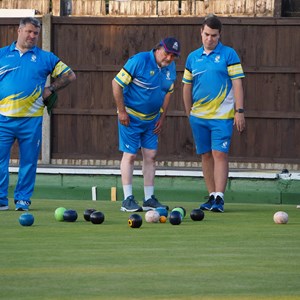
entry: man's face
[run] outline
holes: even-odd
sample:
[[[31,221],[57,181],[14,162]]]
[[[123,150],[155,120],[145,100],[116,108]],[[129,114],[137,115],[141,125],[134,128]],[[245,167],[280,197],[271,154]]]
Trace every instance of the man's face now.
[[[156,60],[156,61],[159,67],[163,67],[167,66],[178,57],[172,53],[169,53],[165,51],[163,47],[161,47],[155,51],[156,55],[155,54]]]
[[[202,42],[204,46],[205,50],[209,50],[211,51],[215,49],[219,41],[220,37],[220,33],[218,29],[212,29],[206,25],[205,25],[203,29],[201,29],[201,32]]]
[[[24,27],[20,27],[18,30],[18,37],[17,42],[18,46],[22,48],[23,49],[28,49],[28,50],[32,48],[37,45],[39,33],[40,32],[40,28],[36,27],[33,25],[29,23],[30,24],[26,24]]]

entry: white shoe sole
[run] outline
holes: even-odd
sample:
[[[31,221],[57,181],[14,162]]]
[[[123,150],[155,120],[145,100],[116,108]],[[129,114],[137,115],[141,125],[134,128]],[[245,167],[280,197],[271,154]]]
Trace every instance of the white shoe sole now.
[[[138,212],[142,210],[139,209],[132,209],[130,210],[123,207],[122,208],[121,206],[120,211],[127,212]]]

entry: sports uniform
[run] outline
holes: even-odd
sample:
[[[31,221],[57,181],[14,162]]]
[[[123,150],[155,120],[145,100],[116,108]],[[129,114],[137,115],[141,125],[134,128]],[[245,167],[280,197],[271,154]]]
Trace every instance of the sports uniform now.
[[[157,135],[153,133],[154,127],[160,115],[160,110],[163,104],[166,93],[173,93],[174,89],[174,82],[176,78],[176,69],[174,61],[168,66],[160,68],[157,64],[154,55],[154,51],[139,53],[130,58],[121,70],[116,76],[114,80],[123,88],[123,94],[126,111],[130,117],[130,125],[126,127],[119,124],[119,150],[123,152],[136,153],[140,147],[157,150],[158,140]]]
[[[174,61],[180,54],[180,42],[174,38],[170,37],[162,40],[153,50],[146,52],[141,52],[131,57],[113,80],[112,85],[113,93],[118,111],[119,149],[123,154],[120,166],[121,171],[124,199],[120,210],[130,212],[154,209],[158,207],[168,207],[160,203],[154,194],[155,163],[158,146],[158,137],[161,131],[166,115],[171,95],[174,90],[174,82],[176,79],[176,66]],[[134,197],[132,186],[134,163],[137,152],[141,148],[143,161],[144,195],[143,206],[139,206]]]
[[[196,144],[197,154],[201,154],[213,150],[228,152],[231,140],[234,114],[234,96],[232,86],[232,80],[245,77],[244,75],[240,60],[235,50],[219,42],[215,49],[207,55],[202,47],[190,53],[187,59],[183,79],[183,83],[188,84],[192,84],[192,106],[190,114],[190,122]],[[222,131],[213,129],[222,127]],[[212,131],[212,136],[209,135]]]
[[[55,78],[60,76],[71,69],[60,61],[53,53],[45,51],[35,46],[24,53],[16,48],[16,41],[10,45],[0,49],[0,206],[8,210],[8,195],[9,173],[8,169],[10,154],[10,150],[15,140],[18,140],[20,152],[20,166],[17,183],[14,194],[15,203],[18,201],[24,201],[30,205],[30,198],[34,189],[37,162],[40,151],[42,132],[42,119],[44,108],[43,100],[42,96],[48,74]]]

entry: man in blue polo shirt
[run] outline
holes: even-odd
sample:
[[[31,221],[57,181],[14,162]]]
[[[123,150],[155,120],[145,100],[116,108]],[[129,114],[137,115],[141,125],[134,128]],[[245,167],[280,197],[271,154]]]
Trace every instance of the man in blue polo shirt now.
[[[45,99],[53,93],[65,87],[76,78],[74,72],[57,57],[53,53],[42,50],[36,46],[41,27],[39,20],[30,17],[21,19],[18,31],[18,36],[17,41],[8,46],[0,49],[0,210],[8,210],[9,161],[11,148],[15,140],[18,140],[19,150],[19,158],[20,164],[17,183],[14,193],[14,199],[16,210],[27,211],[31,203],[30,198],[34,190],[37,164],[40,151],[42,132],[42,118],[45,105],[43,101]],[[48,74],[57,79],[50,86],[45,87]]]
[[[202,47],[190,53],[187,59],[183,79],[183,97],[186,113],[189,119],[193,134],[197,154],[201,154],[202,160],[202,166],[205,182],[209,193],[209,197],[208,201],[200,206],[201,209],[222,212],[224,211],[224,196],[228,175],[228,156],[234,123],[239,132],[243,131],[245,127],[243,90],[242,85],[242,79],[244,75],[240,60],[234,49],[224,45],[219,41],[222,27],[220,20],[215,15],[210,15],[205,20],[201,27]]]
[[[123,152],[121,163],[121,173],[124,196],[122,204],[121,210],[131,212],[152,210],[158,207],[168,207],[160,203],[154,195],[154,187],[155,167],[158,144],[158,137],[161,131],[166,114],[171,95],[174,89],[174,82],[176,78],[176,66],[174,61],[180,54],[180,43],[174,38],[169,37],[164,39],[152,51],[138,53],[129,59],[121,70],[112,81],[113,95],[117,106],[118,114],[119,142],[119,150]],[[134,163],[137,153],[140,148],[143,156],[144,198],[142,207],[135,201],[132,190],[132,182]]]

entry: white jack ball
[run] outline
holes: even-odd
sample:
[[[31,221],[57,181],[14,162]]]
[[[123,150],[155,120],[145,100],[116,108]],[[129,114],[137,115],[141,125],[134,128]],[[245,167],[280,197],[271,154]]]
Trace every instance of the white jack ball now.
[[[151,223],[155,223],[159,222],[160,215],[158,211],[152,210],[150,210],[146,212],[145,217],[146,222]]]
[[[288,215],[287,213],[282,211],[279,211],[274,214],[273,219],[276,224],[286,224],[288,221]]]

